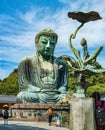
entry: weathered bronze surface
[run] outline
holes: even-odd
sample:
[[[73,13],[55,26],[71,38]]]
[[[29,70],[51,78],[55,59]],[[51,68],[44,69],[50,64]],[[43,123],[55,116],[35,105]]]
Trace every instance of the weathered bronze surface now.
[[[73,34],[70,35],[69,40],[69,44],[70,48],[75,56],[76,58],[75,62],[76,61],[78,65],[77,68],[75,68],[72,66],[72,63],[68,63],[74,68],[74,74],[77,76],[78,74],[79,82],[80,83],[75,83],[80,85],[77,86],[77,90],[78,89],[82,88],[85,89],[87,88],[85,78],[86,80],[86,76],[90,76],[97,73],[101,73],[105,72],[105,69],[97,67],[95,63],[96,63],[96,59],[100,52],[102,51],[103,47],[104,46],[100,46],[91,56],[89,53],[86,39],[84,38],[82,38],[81,43],[80,43],[83,49],[83,52],[81,55],[80,51],[75,48],[74,47],[72,41],[72,40],[76,38],[76,35],[77,33],[84,24],[88,22],[97,20],[102,19],[98,12],[92,11],[91,11],[87,13],[81,12],[70,12],[68,13],[68,17],[76,20],[80,22],[81,23],[76,29]],[[83,54],[83,57],[82,55]]]
[[[20,91],[17,96],[17,102],[28,103],[60,103],[62,97],[66,95],[67,93],[67,84],[68,80],[67,67],[65,63],[61,60],[57,58],[54,56],[54,52],[57,41],[58,36],[57,35],[54,31],[48,28],[43,30],[37,34],[35,40],[36,44],[36,51],[37,49],[36,55],[25,57],[20,63],[18,69],[18,75],[19,87]]]

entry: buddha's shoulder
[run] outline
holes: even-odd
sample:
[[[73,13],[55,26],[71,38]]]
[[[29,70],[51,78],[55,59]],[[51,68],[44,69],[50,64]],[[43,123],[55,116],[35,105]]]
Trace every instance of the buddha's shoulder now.
[[[30,55],[32,56],[27,56],[23,58],[22,58],[20,63],[25,62],[31,62],[35,61],[36,57],[36,55]]]
[[[59,58],[55,58],[55,63],[57,64],[66,66],[66,63],[64,62],[65,61]]]

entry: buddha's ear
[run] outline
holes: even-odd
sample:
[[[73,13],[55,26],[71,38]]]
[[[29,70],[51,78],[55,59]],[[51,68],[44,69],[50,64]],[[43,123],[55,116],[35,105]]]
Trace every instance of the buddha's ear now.
[[[36,43],[35,44],[36,51],[40,50],[39,49],[39,45],[40,44]]]
[[[38,50],[38,44],[36,42],[35,45],[36,50]]]

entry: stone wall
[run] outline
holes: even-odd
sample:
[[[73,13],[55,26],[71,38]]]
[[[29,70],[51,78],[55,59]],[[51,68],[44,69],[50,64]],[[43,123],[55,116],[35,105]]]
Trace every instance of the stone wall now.
[[[61,124],[65,126],[69,126],[69,105],[67,104],[15,104],[11,107],[12,113],[12,118],[15,118],[17,120],[34,121],[46,121],[48,120],[46,110],[47,112],[47,109],[51,106],[53,110],[53,112],[58,114],[60,116]]]

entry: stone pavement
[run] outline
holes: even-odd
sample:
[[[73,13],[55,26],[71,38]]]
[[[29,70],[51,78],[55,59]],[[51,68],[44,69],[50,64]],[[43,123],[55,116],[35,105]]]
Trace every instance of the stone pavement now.
[[[4,125],[4,124],[3,120],[0,120],[0,130],[69,130],[69,128],[61,127],[57,127],[53,125],[51,126],[49,126],[47,122],[31,122],[17,121],[10,121],[9,120],[8,125]]]

